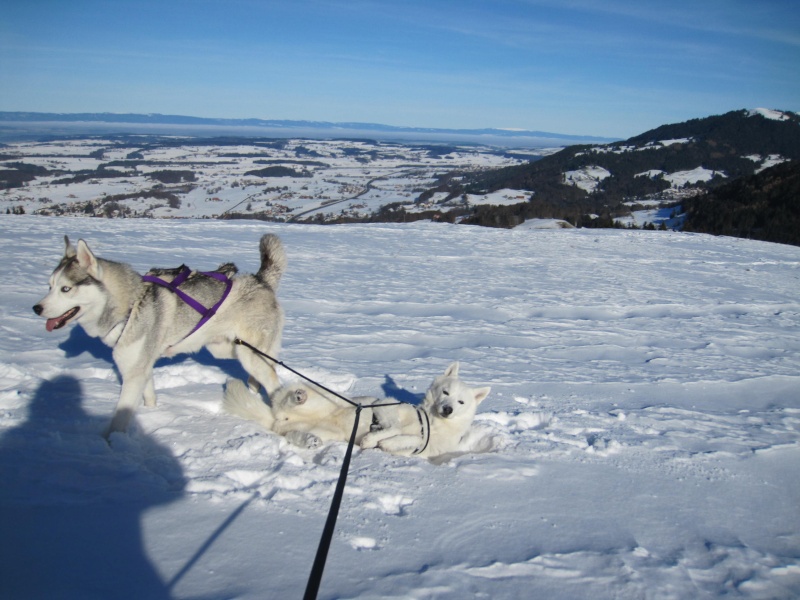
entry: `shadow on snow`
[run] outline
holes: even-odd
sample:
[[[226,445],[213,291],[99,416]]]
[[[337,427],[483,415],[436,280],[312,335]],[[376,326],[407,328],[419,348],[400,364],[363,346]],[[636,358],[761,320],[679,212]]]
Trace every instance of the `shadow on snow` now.
[[[142,540],[141,517],[146,510],[178,500],[186,486],[181,466],[167,449],[141,433],[133,422],[130,434],[114,436],[111,447],[99,434],[107,422],[84,412],[82,405],[83,393],[79,380],[69,376],[60,376],[42,383],[30,401],[27,420],[0,438],[0,561],[3,566],[0,581],[0,598],[146,598],[155,600],[171,598],[170,590],[149,560]]]

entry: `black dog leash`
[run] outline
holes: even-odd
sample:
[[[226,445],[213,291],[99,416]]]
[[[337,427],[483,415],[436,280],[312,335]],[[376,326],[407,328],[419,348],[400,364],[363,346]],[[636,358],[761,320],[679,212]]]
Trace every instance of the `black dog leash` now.
[[[354,406],[356,410],[353,427],[344,458],[326,521],[306,588],[304,600],[315,600],[320,586],[342,499],[353,449],[358,430],[360,415],[363,406],[320,384],[243,340],[236,338],[234,343],[248,348],[257,354],[283,367],[314,385]],[[419,407],[415,407],[425,441],[424,445],[413,453],[419,454],[427,448],[430,438],[430,421],[426,411]],[[381,404],[369,405],[370,408],[404,404],[401,401]],[[423,434],[427,428],[427,435]],[[425,421],[423,425],[423,414]]]
[[[357,404],[353,428],[344,458],[326,521],[308,581],[303,600],[315,600],[320,586],[339,511],[349,469],[350,461],[358,429],[359,420],[362,407]]]

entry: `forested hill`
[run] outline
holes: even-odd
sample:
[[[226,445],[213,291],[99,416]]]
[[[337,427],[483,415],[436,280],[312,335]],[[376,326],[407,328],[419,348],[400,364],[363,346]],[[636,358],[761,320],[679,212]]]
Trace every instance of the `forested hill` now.
[[[528,218],[541,217],[573,218],[586,213],[594,213],[607,221],[628,211],[624,203],[648,201],[678,202],[743,177],[750,176],[781,162],[800,159],[800,116],[795,113],[758,109],[733,111],[726,114],[662,126],[624,141],[601,145],[576,145],[532,163],[468,175],[457,183],[467,193],[485,193],[504,188],[531,191],[530,201],[516,207],[502,207],[495,211],[484,209],[473,217],[473,223],[511,225]]]
[[[722,115],[690,120],[683,123],[664,125],[612,146],[627,145],[642,146],[662,140],[674,139],[693,138],[699,142],[699,147],[708,147],[709,159],[719,161],[724,153],[749,155],[756,154],[766,155],[776,153],[789,157],[796,157],[800,152],[800,116],[796,113],[765,110],[735,110]]]
[[[688,200],[684,205],[686,216],[684,230],[689,231],[750,238],[800,246],[800,161],[792,161],[769,168],[756,175],[742,178],[710,191],[706,194]]]

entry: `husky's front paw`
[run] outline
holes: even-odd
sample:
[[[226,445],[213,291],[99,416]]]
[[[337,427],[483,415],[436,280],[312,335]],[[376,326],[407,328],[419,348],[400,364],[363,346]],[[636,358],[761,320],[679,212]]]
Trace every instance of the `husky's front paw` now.
[[[413,456],[415,448],[410,448],[404,445],[398,445],[391,439],[387,440],[383,440],[376,446],[381,450],[388,453],[403,456]]]
[[[288,441],[293,444],[302,447],[312,449],[320,447],[322,444],[322,440],[317,435],[308,432],[290,431],[285,436]]]

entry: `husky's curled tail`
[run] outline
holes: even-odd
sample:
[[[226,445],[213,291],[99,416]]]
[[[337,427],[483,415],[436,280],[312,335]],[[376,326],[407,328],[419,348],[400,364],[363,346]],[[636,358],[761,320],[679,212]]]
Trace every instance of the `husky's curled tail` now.
[[[280,280],[286,268],[286,257],[281,240],[276,234],[267,234],[261,237],[260,244],[261,266],[256,276],[259,280],[268,285],[275,291],[277,291]]]

